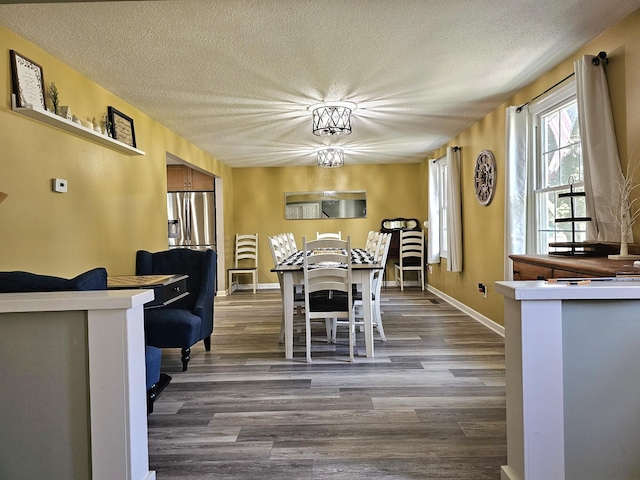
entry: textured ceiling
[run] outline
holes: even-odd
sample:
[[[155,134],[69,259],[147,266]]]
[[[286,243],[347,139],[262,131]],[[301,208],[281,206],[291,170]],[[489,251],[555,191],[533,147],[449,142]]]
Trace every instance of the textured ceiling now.
[[[417,162],[496,108],[511,95],[640,6],[640,0],[191,0],[167,1],[24,4],[0,5],[0,23],[36,44],[231,167],[261,166],[314,165],[314,150],[321,145],[343,145],[346,163]],[[352,116],[353,134],[335,138],[317,137],[311,133],[311,114],[306,107],[324,101],[351,101],[359,106]]]

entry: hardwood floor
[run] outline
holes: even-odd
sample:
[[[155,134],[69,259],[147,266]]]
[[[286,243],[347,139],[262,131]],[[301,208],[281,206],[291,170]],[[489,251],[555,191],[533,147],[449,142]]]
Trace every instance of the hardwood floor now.
[[[500,466],[506,464],[504,339],[428,292],[409,287],[403,291],[389,287],[381,294],[386,343],[375,334],[375,359],[365,359],[362,333],[357,336],[360,356],[350,365],[345,331],[334,346],[326,344],[324,326],[314,330],[313,363],[307,364],[304,358],[304,334],[296,335],[294,360],[284,360],[283,345],[278,343],[281,314],[280,291],[238,292],[215,300],[215,325],[211,351],[206,353],[201,343],[194,347],[187,372],[182,372],[179,350],[163,350],[162,370],[174,379],[156,402],[154,412],[149,417],[150,468],[157,471],[157,480],[252,479],[304,480],[447,479],[500,480]]]

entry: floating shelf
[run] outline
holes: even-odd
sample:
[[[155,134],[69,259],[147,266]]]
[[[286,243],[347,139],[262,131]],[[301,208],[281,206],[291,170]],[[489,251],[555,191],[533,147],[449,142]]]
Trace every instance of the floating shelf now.
[[[119,152],[130,155],[146,155],[144,151],[139,150],[112,138],[106,136],[93,130],[78,124],[45,110],[29,107],[20,107],[16,106],[15,94],[12,94],[12,110],[18,113],[52,126],[107,147]]]

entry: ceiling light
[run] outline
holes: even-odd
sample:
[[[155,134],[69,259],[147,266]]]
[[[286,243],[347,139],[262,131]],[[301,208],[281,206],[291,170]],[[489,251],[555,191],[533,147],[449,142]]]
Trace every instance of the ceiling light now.
[[[317,151],[317,160],[318,166],[323,167],[329,168],[334,167],[339,167],[344,165],[344,153],[343,149],[335,148],[325,148]]]
[[[350,134],[352,130],[350,117],[351,113],[355,108],[355,104],[348,102],[334,102],[336,103],[314,105],[309,108],[313,113],[313,134],[321,136],[329,136]]]

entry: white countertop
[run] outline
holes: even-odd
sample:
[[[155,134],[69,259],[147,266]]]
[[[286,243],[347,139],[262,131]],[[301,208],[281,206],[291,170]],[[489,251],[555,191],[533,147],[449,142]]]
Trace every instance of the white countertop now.
[[[11,293],[0,294],[0,313],[8,313],[44,311],[98,310],[127,309],[142,305],[153,300],[154,296],[153,290],[133,289],[135,290],[114,290],[47,292]]]
[[[509,298],[517,300],[592,300],[615,299],[640,299],[640,280],[622,280],[617,279],[608,281],[600,280],[592,280],[588,283],[582,284],[570,284],[566,282],[548,283],[544,280],[526,281],[500,281],[495,283],[497,292]]]

